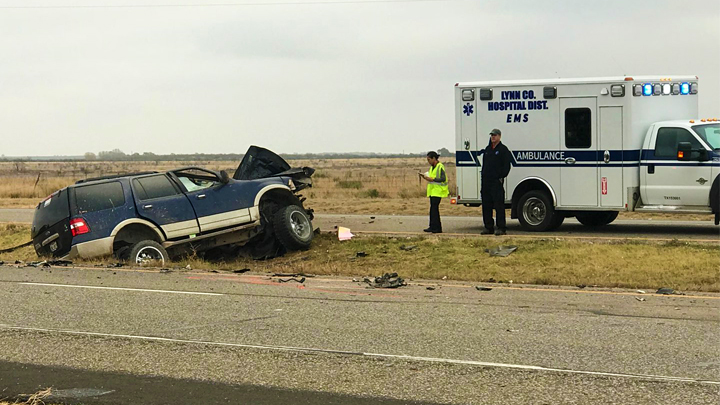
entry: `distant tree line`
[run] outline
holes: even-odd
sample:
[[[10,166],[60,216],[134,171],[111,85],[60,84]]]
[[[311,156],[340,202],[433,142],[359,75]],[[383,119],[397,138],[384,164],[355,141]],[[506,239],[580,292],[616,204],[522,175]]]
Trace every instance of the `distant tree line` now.
[[[100,151],[99,153],[87,152],[82,157],[78,156],[74,157],[58,156],[37,158],[29,157],[0,157],[0,161],[46,160],[51,161],[59,160],[112,161],[140,161],[144,162],[151,161],[228,161],[239,162],[245,154],[206,154],[202,153],[190,154],[157,154],[149,152],[127,154],[118,148],[110,151]],[[310,153],[301,154],[283,153],[278,154],[288,160],[304,159],[305,160],[328,159],[380,158],[394,158],[425,157],[428,151],[415,153]],[[446,148],[441,148],[436,151],[443,157],[451,157],[455,154]]]

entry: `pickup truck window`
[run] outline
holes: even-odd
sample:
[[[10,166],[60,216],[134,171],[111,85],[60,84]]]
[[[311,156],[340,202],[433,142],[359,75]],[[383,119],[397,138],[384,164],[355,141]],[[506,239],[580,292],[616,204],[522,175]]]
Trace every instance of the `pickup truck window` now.
[[[125,200],[122,186],[120,182],[115,181],[111,182],[73,188],[75,199],[77,214],[81,214],[119,207],[125,205]]]
[[[140,200],[146,200],[165,197],[179,194],[178,190],[174,187],[168,178],[164,175],[153,176],[138,178],[133,180],[133,187]]]
[[[658,129],[655,147],[655,157],[676,158],[678,146],[678,142],[690,142],[692,149],[704,149],[699,142],[688,130],[681,128],[666,127]]]
[[[591,110],[588,108],[569,108],[565,110],[565,144],[567,148],[590,148],[592,143],[592,131]]]
[[[705,141],[709,144],[711,148],[715,150],[720,149],[720,124],[711,124],[707,125],[701,125],[693,126],[692,129]]]

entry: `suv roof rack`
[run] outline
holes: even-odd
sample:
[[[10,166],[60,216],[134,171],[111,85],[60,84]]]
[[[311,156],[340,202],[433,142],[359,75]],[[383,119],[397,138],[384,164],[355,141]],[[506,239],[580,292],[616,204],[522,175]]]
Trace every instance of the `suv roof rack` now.
[[[79,180],[74,184],[80,184],[88,182],[96,181],[113,179],[132,176],[135,176],[160,173],[156,171],[149,171],[147,172],[142,172],[130,173],[114,175],[104,176]]]

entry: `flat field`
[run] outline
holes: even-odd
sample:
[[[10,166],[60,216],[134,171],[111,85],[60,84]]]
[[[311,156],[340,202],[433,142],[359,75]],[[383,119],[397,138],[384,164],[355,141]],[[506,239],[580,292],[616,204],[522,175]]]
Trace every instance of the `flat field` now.
[[[417,177],[417,171],[425,172],[429,169],[425,158],[413,158],[377,158],[294,160],[288,162],[294,167],[310,166],[316,169],[313,188],[303,192],[308,199],[305,206],[315,209],[316,213],[428,215],[428,201],[425,194],[426,184]],[[183,162],[177,161],[133,162],[78,161],[72,162],[0,162],[0,208],[32,208],[42,199],[53,192],[78,180],[114,174],[147,171],[164,171],[187,166],[196,166],[217,170],[225,170],[232,176],[239,162],[221,161],[203,161]],[[621,213],[619,218],[634,219],[649,218],[687,220],[709,220],[709,216],[693,215],[629,213]],[[441,215],[462,216],[481,216],[480,208],[472,208],[451,205],[446,198],[441,207]],[[451,196],[456,189],[454,161],[444,162],[448,172]]]

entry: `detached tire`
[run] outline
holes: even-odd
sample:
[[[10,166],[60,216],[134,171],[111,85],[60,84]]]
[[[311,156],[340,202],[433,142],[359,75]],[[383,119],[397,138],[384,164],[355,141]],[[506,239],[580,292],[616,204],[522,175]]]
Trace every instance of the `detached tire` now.
[[[131,248],[128,256],[128,260],[131,264],[143,266],[147,265],[158,264],[162,266],[164,265],[166,261],[169,261],[169,257],[167,251],[157,242],[149,240],[145,240],[134,244]]]
[[[582,224],[586,226],[593,227],[598,227],[602,226],[607,225],[612,222],[616,219],[618,215],[618,211],[595,211],[591,212],[580,212],[576,214],[576,219]]]
[[[310,247],[313,236],[313,231],[311,222],[304,209],[296,205],[290,205],[279,209],[275,214],[273,218],[273,230],[278,241],[288,250],[305,250]]]
[[[535,190],[530,190],[519,199],[518,206],[519,213],[518,218],[522,228],[528,231],[541,232],[555,229],[561,225],[564,219],[564,216],[556,212],[551,199],[546,192]]]

